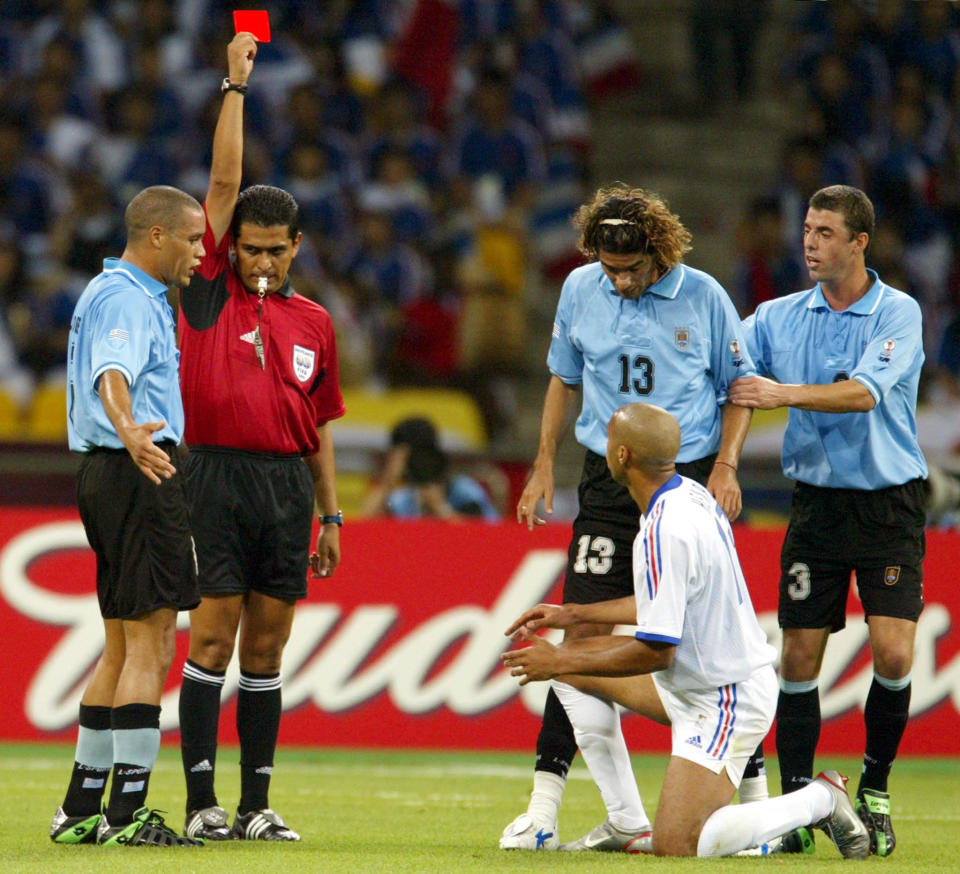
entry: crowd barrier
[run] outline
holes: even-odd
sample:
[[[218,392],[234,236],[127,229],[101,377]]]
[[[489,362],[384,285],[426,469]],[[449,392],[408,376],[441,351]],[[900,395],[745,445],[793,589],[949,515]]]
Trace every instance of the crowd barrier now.
[[[348,523],[342,530],[343,563],[332,579],[311,580],[309,597],[299,607],[284,658],[281,742],[288,745],[533,750],[546,686],[537,682],[521,689],[500,665],[504,629],[522,610],[543,600],[558,600],[570,530],[567,524],[549,525],[531,532],[515,524],[369,521]],[[74,738],[77,707],[84,683],[102,648],[102,628],[94,593],[94,561],[76,514],[69,509],[0,508],[0,623],[5,639],[4,719],[0,723],[0,740],[66,740]],[[906,754],[960,755],[960,588],[954,583],[960,534],[929,532],[925,577],[926,608],[919,623],[913,674],[912,720],[900,748]],[[872,676],[866,630],[855,594],[851,594],[848,627],[830,638],[820,682],[824,722],[820,746],[822,752],[857,753],[863,749],[862,709]],[[765,631],[780,650],[775,608],[781,530],[758,530],[736,525],[736,539],[752,597]],[[186,652],[187,615],[181,613],[177,657],[163,700],[162,726],[167,743],[176,740],[179,674]],[[668,730],[633,716],[623,724],[633,750],[667,751]],[[227,673],[222,720],[223,737],[232,741],[238,671],[235,662]]]

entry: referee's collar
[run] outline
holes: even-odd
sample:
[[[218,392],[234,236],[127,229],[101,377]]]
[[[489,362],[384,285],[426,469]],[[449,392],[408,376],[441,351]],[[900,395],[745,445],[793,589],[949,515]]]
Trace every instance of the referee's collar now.
[[[104,258],[103,265],[103,274],[122,274],[143,289],[146,294],[153,298],[165,296],[168,290],[167,285],[152,277],[140,268],[131,263],[115,257]]]
[[[646,513],[652,508],[660,497],[667,492],[680,486],[682,481],[680,474],[676,473],[663,483],[651,497]]]
[[[841,312],[859,315],[870,315],[874,313],[882,297],[884,284],[880,280],[876,271],[866,267],[866,271],[871,280],[871,284],[865,295]],[[808,309],[824,309],[836,312],[828,303],[822,290],[821,284],[817,283],[813,290],[808,305]]]

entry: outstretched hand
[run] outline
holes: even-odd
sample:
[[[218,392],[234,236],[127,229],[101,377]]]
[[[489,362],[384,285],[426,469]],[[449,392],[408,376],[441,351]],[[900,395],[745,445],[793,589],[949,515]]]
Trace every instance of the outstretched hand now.
[[[562,672],[558,670],[559,660],[557,647],[525,628],[521,628],[514,637],[528,642],[530,646],[502,653],[501,659],[506,667],[510,669],[511,676],[518,677],[521,686],[534,681],[544,681],[552,679]]]
[[[506,636],[518,639],[520,630],[525,629],[532,632],[542,628],[565,628],[575,624],[573,617],[564,606],[542,603],[526,611],[511,624],[505,632]]]
[[[152,439],[152,435],[165,427],[164,421],[130,425],[117,431],[137,468],[155,484],[160,485],[161,479],[169,479],[177,472],[168,455]]]

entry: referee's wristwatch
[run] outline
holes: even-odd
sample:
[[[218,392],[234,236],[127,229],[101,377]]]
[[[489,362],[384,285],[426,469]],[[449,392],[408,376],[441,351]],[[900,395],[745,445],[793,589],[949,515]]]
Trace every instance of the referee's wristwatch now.
[[[341,509],[335,515],[325,515],[320,517],[321,525],[334,524],[341,528],[343,524],[343,514]]]
[[[230,91],[236,91],[242,95],[246,94],[248,90],[248,86],[245,84],[233,83],[228,77],[223,79],[220,89],[221,93],[224,93]]]

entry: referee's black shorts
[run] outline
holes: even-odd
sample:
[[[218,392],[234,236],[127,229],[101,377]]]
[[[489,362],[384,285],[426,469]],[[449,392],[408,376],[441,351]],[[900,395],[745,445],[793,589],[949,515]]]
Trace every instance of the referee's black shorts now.
[[[578,488],[579,510],[573,525],[573,535],[568,551],[568,559],[563,592],[563,602],[590,603],[624,597],[634,593],[632,561],[632,547],[639,529],[640,510],[626,488],[612,480],[605,457],[587,450],[581,480]],[[705,484],[710,474],[716,455],[711,455],[695,461],[676,465],[679,474]]]
[[[215,447],[192,446],[185,467],[190,488],[193,531],[197,547],[200,591],[204,595],[245,593],[252,590],[286,601],[301,599],[308,593],[306,580],[315,501],[312,478],[302,458],[297,455],[284,456]]]
[[[923,479],[914,479],[904,484],[876,490],[825,488],[798,482],[793,491],[790,520],[781,553],[781,573],[778,617],[781,628],[829,628],[834,632],[844,628],[851,573],[855,571],[858,592],[866,617],[876,615],[917,621],[923,609],[922,564],[925,553],[925,495]]]
[[[100,448],[87,452],[80,462],[77,485],[78,508],[88,540],[97,557],[97,590],[101,614],[108,619],[132,619],[163,607],[188,611],[199,604],[196,557],[191,535],[185,476],[179,472],[179,448],[169,440],[158,444],[171,458],[179,473],[156,486],[139,470],[126,450]]]

